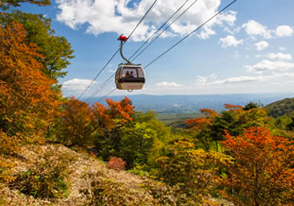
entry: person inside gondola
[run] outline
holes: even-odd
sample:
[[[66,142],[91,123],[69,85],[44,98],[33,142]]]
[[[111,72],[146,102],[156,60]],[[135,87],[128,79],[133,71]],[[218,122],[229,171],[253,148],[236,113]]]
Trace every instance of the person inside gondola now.
[[[125,75],[126,78],[130,78],[130,74],[128,70]]]
[[[131,70],[130,77],[130,78],[134,78],[133,70],[132,72]]]

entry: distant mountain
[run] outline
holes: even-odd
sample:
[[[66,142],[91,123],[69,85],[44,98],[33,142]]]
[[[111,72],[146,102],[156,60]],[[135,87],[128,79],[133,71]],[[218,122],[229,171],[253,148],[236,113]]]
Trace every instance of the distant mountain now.
[[[293,97],[294,95],[289,93],[284,93],[280,94],[274,93],[276,94],[234,94],[212,95],[166,95],[162,96],[150,95],[129,95],[128,98],[130,98],[134,106],[136,111],[144,111],[151,110],[155,111],[159,113],[197,113],[200,109],[204,108],[208,108],[220,111],[224,109],[224,104],[228,103],[230,104],[243,106],[250,102],[259,102],[265,105],[281,99],[286,98]],[[100,97],[83,100],[91,104],[102,98]],[[110,98],[116,101],[120,100],[124,98],[124,96],[111,96]],[[104,99],[101,103],[105,104]]]
[[[274,102],[270,104],[265,107],[269,112],[269,115],[275,117],[283,116],[285,114],[289,114],[294,111],[294,98],[288,98]]]

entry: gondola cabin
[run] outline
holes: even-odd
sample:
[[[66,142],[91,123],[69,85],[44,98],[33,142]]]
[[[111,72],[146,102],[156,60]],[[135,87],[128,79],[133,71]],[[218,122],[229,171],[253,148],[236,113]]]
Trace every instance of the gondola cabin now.
[[[145,76],[143,68],[142,69],[141,65],[129,64],[120,64],[118,67],[118,68],[115,75],[115,81],[117,89],[124,90],[128,90],[132,91],[133,90],[137,90],[142,89],[145,82]]]

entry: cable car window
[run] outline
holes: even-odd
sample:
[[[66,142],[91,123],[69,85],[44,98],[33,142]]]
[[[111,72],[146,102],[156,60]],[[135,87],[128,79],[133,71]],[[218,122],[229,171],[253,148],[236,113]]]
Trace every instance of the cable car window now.
[[[122,75],[122,77],[129,78],[136,78],[138,77],[137,70],[136,68],[123,68]]]
[[[139,69],[138,70],[138,77],[143,78],[144,78],[144,72],[142,68],[141,68]]]

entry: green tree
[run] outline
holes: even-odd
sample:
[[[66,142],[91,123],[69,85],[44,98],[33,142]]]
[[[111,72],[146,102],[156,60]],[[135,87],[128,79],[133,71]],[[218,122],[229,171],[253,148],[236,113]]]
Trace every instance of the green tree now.
[[[121,130],[121,139],[119,156],[124,159],[127,163],[127,168],[130,169],[136,166],[144,166],[145,170],[155,169],[157,165],[156,159],[160,156],[164,155],[166,141],[170,136],[170,130],[162,123],[155,118],[148,121],[139,121],[136,113],[134,116],[134,121],[129,124],[124,126]],[[146,118],[143,117],[142,119],[147,119],[150,113],[146,112]],[[139,112],[138,114],[140,117],[141,115]]]
[[[40,6],[44,6],[52,4],[50,2],[50,0],[1,0],[0,3],[0,8],[4,10],[6,10],[11,6],[17,7],[20,6],[20,3],[29,3],[36,4]]]
[[[64,69],[70,64],[69,59],[73,58],[73,51],[69,42],[65,38],[61,36],[55,35],[55,31],[51,27],[51,19],[47,19],[41,14],[36,14],[24,13],[18,10],[14,10],[10,13],[4,12],[0,17],[0,23],[3,25],[10,25],[14,22],[21,23],[26,31],[27,33],[27,38],[26,43],[28,46],[31,42],[39,46],[39,52],[44,58],[37,58],[38,61],[44,65],[42,72],[51,79],[57,80],[60,77],[64,77],[67,73]]]
[[[290,119],[291,119],[289,123],[287,124],[286,129],[293,131],[294,131],[294,113],[293,111],[290,115]]]
[[[263,106],[263,104],[259,102],[249,102],[249,103],[245,105],[243,109],[245,110],[249,110],[255,108],[262,108]]]
[[[152,147],[154,143],[157,138],[157,134],[155,130],[154,129],[149,127],[151,125],[147,123],[142,123],[136,122],[130,127],[123,127],[122,130],[122,134],[120,146],[119,156],[127,162],[127,169],[133,168],[136,165],[142,165],[147,164],[147,159],[149,151]]]

